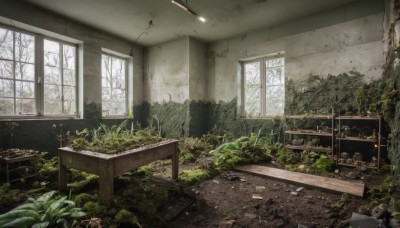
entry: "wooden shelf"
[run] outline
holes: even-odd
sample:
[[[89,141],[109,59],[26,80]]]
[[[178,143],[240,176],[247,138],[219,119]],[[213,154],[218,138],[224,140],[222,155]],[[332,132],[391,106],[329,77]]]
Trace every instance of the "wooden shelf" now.
[[[332,151],[332,149],[327,147],[318,147],[306,146],[302,145],[300,146],[290,145],[286,145],[285,147],[286,149],[299,150],[305,150],[309,151],[320,152],[331,153]]]
[[[11,157],[3,157],[3,160],[7,163],[13,163],[23,161],[34,160],[36,158],[35,155],[21,155],[23,156]]]
[[[9,172],[21,170],[28,169],[34,169],[34,167],[30,166],[18,166],[20,167],[8,169]]]
[[[381,117],[379,116],[369,116],[371,117],[365,116],[338,116],[340,117],[336,117],[336,119],[341,120],[380,120]]]
[[[301,135],[308,135],[321,136],[332,137],[332,133],[326,132],[319,132],[312,130],[298,130],[294,131],[290,130],[289,131],[285,131],[286,134]]]
[[[377,167],[375,166],[358,166],[353,164],[341,163],[337,163],[337,165],[342,166],[351,167],[353,168],[358,167],[362,167],[370,169],[377,169]]]
[[[367,142],[375,143],[379,142],[375,139],[364,139],[356,137],[346,137],[344,138],[335,138],[338,140],[356,141],[363,142]]]
[[[287,115],[289,116],[284,116],[285,119],[331,119],[334,117],[331,115]]]
[[[36,174],[30,174],[32,175],[28,175],[21,177],[9,180],[8,182],[12,182],[20,180],[29,178],[34,177],[36,177]]]

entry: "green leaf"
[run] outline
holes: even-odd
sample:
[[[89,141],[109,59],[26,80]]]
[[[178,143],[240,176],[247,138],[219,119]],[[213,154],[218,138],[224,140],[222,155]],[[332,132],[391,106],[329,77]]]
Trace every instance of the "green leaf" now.
[[[4,228],[26,228],[31,227],[31,226],[35,221],[35,219],[30,217],[21,217],[17,218],[12,221],[2,225],[1,227]]]
[[[48,222],[40,222],[42,223],[37,223],[32,226],[32,228],[45,228],[49,227],[50,223]]]
[[[66,219],[62,218],[58,219],[56,222],[56,224],[61,225],[65,228],[68,228],[69,227],[68,222]]]

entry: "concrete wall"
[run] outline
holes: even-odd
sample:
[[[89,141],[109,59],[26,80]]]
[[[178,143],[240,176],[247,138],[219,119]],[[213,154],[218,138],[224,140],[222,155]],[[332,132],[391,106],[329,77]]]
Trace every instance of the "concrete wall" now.
[[[101,120],[101,47],[127,55],[131,53],[132,43],[110,34],[105,33],[78,23],[24,2],[20,1],[5,0],[0,2],[0,17],[10,19],[6,23],[18,26],[16,22],[20,22],[55,34],[59,34],[68,37],[81,41],[81,67],[83,78],[83,104],[84,118],[79,120],[56,120],[47,118],[43,120],[20,121],[20,126],[15,129],[15,133],[13,146],[18,147],[29,147],[29,148],[56,152],[57,143],[51,129],[52,123],[63,124],[65,130],[70,130],[81,129],[85,127],[97,127],[100,121],[107,122],[115,122],[112,120]],[[136,108],[137,117],[140,117],[140,106],[143,100],[143,51],[141,47],[134,46],[133,51],[133,101]],[[9,135],[7,132],[4,121],[0,121],[0,147],[5,147],[9,146]],[[143,121],[138,118],[133,121]]]
[[[308,80],[312,74],[325,78],[329,75],[338,75],[352,71],[362,74],[365,83],[382,78],[384,59],[384,51],[382,42],[383,30],[382,26],[384,6],[384,1],[365,0],[356,2],[321,14],[314,15],[295,21],[258,31],[248,33],[229,39],[223,40],[210,44],[208,50],[208,87],[209,99],[213,102],[210,107],[210,126],[215,126],[238,135],[244,135],[262,129],[264,134],[280,131],[279,124],[274,123],[274,119],[254,120],[238,118],[240,107],[240,68],[239,61],[275,53],[283,52],[285,59],[285,77],[287,82],[291,81],[292,89],[297,90],[301,85],[307,87]],[[330,84],[328,90],[335,91],[334,84]],[[290,91],[291,96],[296,95],[296,91]],[[292,114],[299,110],[295,110],[287,114]],[[329,107],[333,104],[323,104]],[[289,103],[285,107],[292,107]],[[316,94],[317,97],[325,94]],[[349,78],[345,76],[341,78]]]
[[[188,36],[180,39],[147,48],[144,54],[144,92],[144,100],[150,103],[157,103],[170,102],[183,103],[189,99],[189,46],[188,48],[189,43]]]
[[[189,38],[189,80],[190,86],[189,90],[190,96],[190,100],[195,101],[206,101],[209,99],[208,94],[208,80],[207,73],[208,75],[207,68],[207,45],[203,43],[192,38]]]
[[[329,74],[335,75],[353,70],[365,74],[367,81],[381,76],[384,61],[382,41],[383,1],[360,1],[353,4],[319,15],[314,15],[304,19],[256,32],[245,34],[241,36],[211,44],[209,48],[209,77],[210,97],[216,102],[222,101],[229,102],[238,97],[238,61],[245,59],[283,51],[286,60],[285,75],[288,79],[302,80],[311,75],[327,76]]]
[[[190,135],[194,135],[198,136],[204,133],[208,130],[208,106],[203,102],[208,100],[207,91],[207,64],[206,57],[207,45],[190,37],[185,37],[147,48],[144,55],[144,99],[147,105],[146,112],[150,122],[154,124],[159,121],[164,135],[171,137],[178,137]]]

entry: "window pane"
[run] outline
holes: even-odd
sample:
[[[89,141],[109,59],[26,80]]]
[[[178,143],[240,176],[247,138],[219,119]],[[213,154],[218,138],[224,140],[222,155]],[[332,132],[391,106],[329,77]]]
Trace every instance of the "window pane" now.
[[[74,46],[63,44],[53,41],[45,40],[44,47],[44,87],[45,91],[44,114],[63,114],[72,115],[76,114],[76,72],[75,68],[76,58],[76,49]]]
[[[45,84],[44,87],[44,95],[45,100],[61,100],[61,86],[55,85]]]
[[[75,70],[75,66],[76,58],[75,59],[76,53],[76,48],[72,46],[67,45],[63,45],[63,68],[66,69]]]
[[[0,115],[13,115],[14,113],[14,99],[12,98],[1,98],[0,96]]]
[[[265,61],[266,71],[266,82],[265,89],[266,87],[265,108],[265,115],[269,116],[282,115],[284,114],[284,93],[285,95],[284,86],[284,58],[278,58],[274,59],[270,59]]]
[[[277,68],[267,69],[266,74],[266,85],[280,85],[284,84],[283,69],[283,67],[281,67]]]
[[[0,79],[0,98],[3,97],[14,97],[14,81],[12,80]]]
[[[75,87],[71,86],[64,86],[63,88],[64,96],[64,100],[67,101],[75,101]]]
[[[126,72],[125,65],[126,60],[112,57],[106,55],[102,55],[102,102],[103,115],[126,115],[126,97],[125,82]]]
[[[65,85],[70,85],[74,86],[75,84],[75,77],[76,79],[75,71],[73,70],[64,70],[63,73],[64,71],[63,78],[64,82],[62,83]]]
[[[69,115],[75,115],[76,113],[76,102],[74,101],[64,101],[64,114]]]
[[[34,98],[34,83],[32,82],[28,82],[16,81],[16,97],[21,98]]]
[[[23,114],[31,114],[35,113],[35,100],[33,99],[16,99],[16,113]]]
[[[0,78],[8,78],[12,79],[13,77],[13,63],[12,61],[0,60]]]
[[[60,100],[45,100],[44,103],[44,110],[46,114],[58,114],[62,113],[62,101]]]
[[[53,41],[45,40],[44,41],[44,65],[47,66],[60,67],[60,63],[59,59],[60,53],[60,47],[59,43]]]
[[[49,67],[45,66],[44,69],[44,82],[47,84],[61,84],[61,77],[60,73],[59,68],[53,67]]]
[[[34,81],[35,79],[34,80],[35,73],[34,64],[22,63],[17,62],[16,65],[15,71],[16,73],[16,79],[24,80],[29,81]]]
[[[28,63],[34,63],[34,43],[35,41],[33,36],[16,32],[15,35],[16,36],[15,57],[16,61],[18,61]]]
[[[253,117],[261,115],[260,99],[261,97],[261,89],[260,66],[260,62],[256,62],[252,63],[247,63],[244,65],[245,79],[244,98],[245,102],[244,107],[246,116],[251,116]]]
[[[13,31],[1,28],[0,29],[0,58],[2,59],[6,59],[13,60]]]
[[[276,58],[274,59],[270,59],[266,61],[267,67],[268,69],[268,67],[272,67],[283,66],[284,64],[284,58]]]
[[[281,115],[283,114],[284,106],[284,87],[283,85],[279,85],[277,86],[268,86],[266,90],[266,115]]]

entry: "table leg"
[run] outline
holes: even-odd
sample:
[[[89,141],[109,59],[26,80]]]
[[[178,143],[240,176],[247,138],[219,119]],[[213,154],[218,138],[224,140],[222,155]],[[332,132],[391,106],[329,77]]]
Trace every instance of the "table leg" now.
[[[66,191],[67,189],[67,184],[68,180],[67,173],[67,167],[61,163],[61,159],[60,157],[59,164],[59,190],[62,191]]]
[[[175,148],[174,153],[172,159],[172,179],[174,179],[174,180],[178,178],[179,168],[179,155],[178,151],[177,144],[175,144]]]
[[[100,163],[99,178],[99,195],[101,203],[110,207],[113,201],[113,195],[114,185],[113,180],[114,182],[114,172],[113,163],[111,162],[98,162]]]

